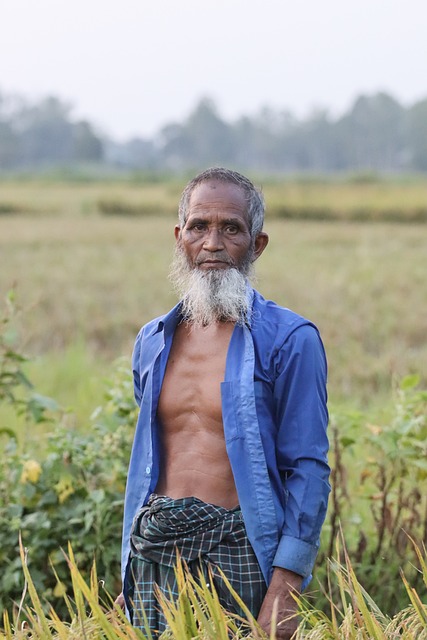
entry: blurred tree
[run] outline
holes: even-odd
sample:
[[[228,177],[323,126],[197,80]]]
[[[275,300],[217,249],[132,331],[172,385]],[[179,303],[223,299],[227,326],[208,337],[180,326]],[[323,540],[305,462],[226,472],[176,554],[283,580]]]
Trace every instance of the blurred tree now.
[[[49,97],[30,105],[20,96],[7,96],[0,93],[0,170],[37,168],[55,165],[69,165],[76,162],[100,162],[124,168],[179,171],[204,167],[214,164],[228,164],[244,169],[268,172],[283,172],[382,171],[397,171],[403,169],[427,171],[427,100],[421,101],[407,109],[387,93],[358,96],[346,114],[334,119],[323,109],[316,110],[304,119],[298,120],[288,111],[265,107],[253,116],[243,116],[234,122],[226,122],[219,114],[215,103],[209,98],[202,99],[182,123],[168,123],[153,139],[133,138],[123,143],[101,137],[90,122],[72,120],[71,106],[55,97]]]
[[[158,150],[155,144],[152,140],[136,137],[122,143],[119,143],[112,140],[104,141],[104,156],[106,161],[116,166],[129,169],[145,169],[154,170],[159,168],[159,155]]]
[[[80,121],[72,126],[72,156],[73,160],[87,162],[97,162],[102,160],[103,156],[103,145],[101,139],[94,133],[92,125],[86,121]]]
[[[212,100],[205,98],[199,103],[194,111],[190,115],[186,124],[188,135],[191,141],[191,145],[199,162],[206,164],[222,162],[220,163],[226,163],[233,159],[233,149],[232,128],[219,117],[215,104]]]
[[[73,126],[70,120],[70,114],[71,108],[69,104],[65,103],[54,97],[49,97],[32,106],[26,106],[16,113],[13,118],[14,127],[21,139],[21,145],[20,164],[24,166],[45,165],[70,162],[73,157]]]
[[[86,121],[73,122],[71,118],[71,106],[55,97],[48,97],[37,103],[30,104],[14,96],[5,96],[0,94],[0,169],[32,168],[46,166],[71,164],[75,162],[97,162],[103,159],[103,146],[101,138],[95,134],[92,125]]]
[[[287,138],[292,131],[297,127],[297,123],[290,111],[276,111],[268,107],[263,107],[253,118],[241,117],[234,125],[234,152],[239,166],[268,171],[282,171],[290,157],[287,149],[285,150]]]
[[[305,149],[306,161],[306,167],[312,171],[334,171],[340,168],[340,159],[334,125],[327,111],[321,109],[313,111],[307,119],[302,125],[300,131],[300,144]]]
[[[401,168],[402,155],[405,147],[404,132],[405,121],[403,107],[392,97],[384,93],[379,93],[372,96],[360,96],[354,103],[349,113],[345,114],[335,125],[337,136],[343,151],[341,158],[342,164],[342,169],[361,170],[369,169],[380,170],[388,170]]]
[[[158,144],[160,151],[162,164],[173,170],[182,169],[186,164],[191,153],[190,145],[190,141],[187,136],[185,126],[177,123],[170,123],[161,129],[158,139]]]
[[[410,168],[421,171],[427,171],[427,99],[417,103],[410,108],[407,115],[408,129],[408,146],[410,150]]]
[[[12,118],[14,110],[21,104],[21,100],[19,100],[14,96],[7,96],[0,92],[0,169],[9,169],[14,167],[18,161],[20,152],[19,145],[19,139],[14,130],[12,124]]]
[[[204,97],[199,103],[183,125],[169,125],[161,131],[163,156],[168,166],[176,169],[178,165],[185,166],[196,166],[232,162],[234,157],[233,129],[219,117],[214,101]]]
[[[0,119],[0,169],[11,169],[19,162],[19,139],[8,122],[2,122]]]

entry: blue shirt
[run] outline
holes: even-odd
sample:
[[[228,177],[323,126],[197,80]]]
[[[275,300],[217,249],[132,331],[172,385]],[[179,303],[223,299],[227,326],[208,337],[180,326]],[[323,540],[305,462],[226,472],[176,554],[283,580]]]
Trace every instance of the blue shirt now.
[[[251,288],[252,312],[249,323],[234,326],[228,350],[224,380],[221,384],[222,411],[225,441],[246,529],[267,584],[275,566],[283,567],[303,576],[303,587],[309,581],[319,544],[319,535],[326,513],[329,490],[328,443],[326,432],[328,417],[326,402],[326,358],[318,331],[313,323],[263,297]],[[157,405],[175,329],[181,318],[179,304],[166,315],[152,321],[143,327],[137,337],[133,354],[133,365],[135,398],[140,407],[129,468],[125,500],[122,558],[123,576],[129,559],[131,525],[135,515],[154,490],[159,478],[160,450]]]

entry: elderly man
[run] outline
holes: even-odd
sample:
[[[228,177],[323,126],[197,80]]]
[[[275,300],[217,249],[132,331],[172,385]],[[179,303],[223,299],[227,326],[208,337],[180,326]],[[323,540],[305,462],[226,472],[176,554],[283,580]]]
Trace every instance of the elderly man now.
[[[145,325],[137,336],[133,357],[135,396],[140,409],[128,475],[125,505],[123,549],[124,597],[134,625],[144,627],[144,613],[153,632],[161,632],[166,624],[156,600],[154,584],[167,595],[176,593],[174,569],[178,550],[192,572],[211,575],[223,606],[231,612],[242,613],[217,572],[218,566],[265,630],[269,630],[275,601],[279,627],[277,638],[290,638],[296,628],[294,595],[309,582],[316,555],[329,492],[327,455],[326,360],[318,330],[310,321],[264,298],[249,285],[254,263],[268,245],[268,235],[263,231],[264,207],[262,195],[247,178],[231,170],[213,167],[198,175],[184,188],[179,209],[179,224],[175,227],[176,249],[171,278],[180,296],[180,303],[165,315]]]

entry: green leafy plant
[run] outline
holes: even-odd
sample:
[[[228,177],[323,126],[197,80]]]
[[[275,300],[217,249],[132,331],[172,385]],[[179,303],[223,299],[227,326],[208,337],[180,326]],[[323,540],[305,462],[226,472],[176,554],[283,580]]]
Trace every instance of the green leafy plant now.
[[[34,460],[20,454],[14,440],[10,440],[4,450],[5,463],[1,465],[0,476],[1,504],[0,509],[0,563],[2,567],[0,578],[0,602],[5,608],[17,599],[22,587],[18,558],[18,536],[21,531],[24,543],[29,549],[28,560],[33,569],[33,579],[41,596],[54,603],[62,596],[54,577],[48,569],[51,564],[65,585],[67,568],[61,549],[71,541],[83,573],[88,572],[95,558],[102,576],[112,590],[120,591],[120,585],[118,580],[124,491],[131,436],[129,429],[120,425],[113,431],[101,424],[96,424],[85,435],[57,425],[50,435],[43,460]]]
[[[420,489],[425,484],[427,473],[427,392],[418,388],[419,376],[408,376],[402,380],[396,392],[396,401],[392,416],[387,424],[373,424],[366,415],[355,413],[343,416],[332,416],[331,425],[332,455],[332,490],[328,519],[324,532],[322,551],[317,574],[322,583],[326,582],[324,566],[327,558],[332,557],[335,537],[342,526],[349,555],[363,585],[388,613],[401,609],[407,602],[407,593],[397,587],[390,575],[398,575],[401,568],[410,573],[416,585],[421,583],[421,574],[416,569],[417,557],[408,537],[409,533],[419,546],[427,543],[427,494]]]
[[[11,289],[5,299],[5,309],[0,320],[1,327],[0,334],[0,402],[6,402],[12,405],[19,415],[24,415],[26,420],[35,423],[47,422],[51,420],[51,412],[59,412],[59,406],[54,400],[36,393],[31,382],[25,373],[23,366],[28,360],[16,346],[17,336],[14,324],[18,311],[16,306],[15,291]],[[0,432],[12,434],[3,427]]]
[[[120,591],[119,566],[124,490],[132,436],[128,423],[134,420],[135,406],[128,397],[132,390],[123,366],[118,362],[106,396],[106,404],[93,415],[85,432],[69,428],[63,414],[55,402],[36,393],[22,368],[27,359],[13,346],[14,295],[7,296],[7,309],[0,334],[0,402],[9,402],[19,414],[24,414],[29,427],[26,433],[31,434],[31,425],[49,421],[50,430],[41,456],[31,453],[31,435],[23,454],[17,435],[11,429],[3,428],[2,449],[2,462],[0,469],[0,608],[11,610],[19,600],[22,589],[22,572],[20,566],[18,537],[20,533],[28,552],[28,561],[32,567],[33,581],[41,598],[54,604],[62,602],[62,589],[69,590],[66,579],[67,565],[61,550],[71,541],[82,572],[88,573],[94,559],[111,590]],[[62,581],[60,588],[50,565]]]

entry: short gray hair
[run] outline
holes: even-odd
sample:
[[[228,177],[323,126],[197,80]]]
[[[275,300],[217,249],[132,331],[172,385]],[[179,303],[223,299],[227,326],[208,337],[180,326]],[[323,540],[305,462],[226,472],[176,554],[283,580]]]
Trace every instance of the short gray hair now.
[[[178,215],[181,230],[185,224],[188,216],[188,207],[191,196],[195,188],[202,183],[212,180],[216,180],[225,183],[235,184],[241,188],[245,194],[247,202],[247,212],[249,221],[252,240],[262,231],[264,222],[265,206],[264,199],[261,191],[255,187],[253,183],[247,178],[238,172],[228,169],[220,167],[213,167],[205,170],[190,181],[185,188],[180,199]]]

